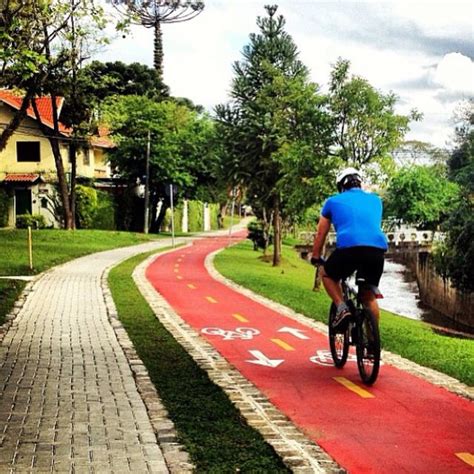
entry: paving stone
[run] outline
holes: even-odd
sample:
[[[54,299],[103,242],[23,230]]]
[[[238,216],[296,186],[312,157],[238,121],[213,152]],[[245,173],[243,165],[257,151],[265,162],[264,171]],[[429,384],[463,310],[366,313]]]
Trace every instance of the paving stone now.
[[[72,261],[46,272],[27,285],[25,292],[15,306],[15,318],[9,317],[0,334],[0,472],[35,467],[38,471],[52,467],[55,472],[117,472],[125,467],[130,472],[127,459],[122,457],[124,452],[133,457],[136,466],[156,465],[168,472],[164,458],[152,429],[145,405],[141,400],[131,368],[109,320],[108,307],[104,299],[104,273],[107,268],[130,256],[169,244],[164,241],[104,252]],[[115,315],[115,325],[126,345],[133,347]],[[134,371],[142,376],[148,375],[134,353]],[[157,398],[156,390],[151,385],[146,393],[155,403]],[[124,430],[131,434],[124,443]],[[93,442],[101,446],[93,449],[89,446]]]

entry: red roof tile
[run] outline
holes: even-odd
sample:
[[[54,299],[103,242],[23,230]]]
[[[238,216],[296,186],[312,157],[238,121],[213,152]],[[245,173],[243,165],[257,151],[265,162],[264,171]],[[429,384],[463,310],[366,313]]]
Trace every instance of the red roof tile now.
[[[4,182],[29,182],[33,183],[39,180],[43,181],[42,177],[38,174],[25,173],[23,174],[18,174],[14,173],[16,174],[7,174],[5,177]]]
[[[54,128],[53,119],[52,101],[51,97],[37,97],[35,99],[40,117],[42,123],[52,129]],[[0,100],[12,107],[18,110],[20,109],[22,103],[23,97],[5,89],[0,89]],[[60,113],[64,100],[64,97],[56,97],[56,104],[58,108],[58,112]],[[36,116],[32,107],[31,104],[27,110],[27,115],[36,121]],[[59,131],[63,134],[67,134],[71,131],[60,122],[59,123]]]

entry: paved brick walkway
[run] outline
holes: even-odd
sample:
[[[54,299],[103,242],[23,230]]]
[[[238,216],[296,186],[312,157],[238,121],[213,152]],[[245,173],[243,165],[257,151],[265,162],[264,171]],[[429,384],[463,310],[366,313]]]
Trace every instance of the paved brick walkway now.
[[[109,321],[101,285],[101,277],[106,268],[132,255],[168,245],[170,241],[164,241],[99,253],[72,261],[44,274],[32,283],[31,290],[23,305],[5,334],[0,345],[0,472],[130,472],[169,472],[163,454],[159,446],[147,411],[138,390],[128,361]]]

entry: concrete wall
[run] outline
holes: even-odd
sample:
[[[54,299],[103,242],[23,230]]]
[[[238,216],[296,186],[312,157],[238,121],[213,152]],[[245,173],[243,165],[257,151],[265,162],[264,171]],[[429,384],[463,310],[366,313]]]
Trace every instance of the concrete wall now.
[[[407,266],[415,273],[418,284],[421,302],[457,322],[469,327],[474,327],[474,293],[467,294],[453,288],[449,279],[444,279],[436,273],[430,252],[422,251],[418,253],[410,252],[405,253],[401,252],[391,257],[395,260]]]
[[[423,303],[446,315],[451,319],[472,328],[474,325],[474,294],[463,293],[452,287],[451,283],[449,279],[444,279],[436,273],[431,256],[428,252],[422,252],[418,254],[418,259],[416,272],[420,293],[420,298]]]

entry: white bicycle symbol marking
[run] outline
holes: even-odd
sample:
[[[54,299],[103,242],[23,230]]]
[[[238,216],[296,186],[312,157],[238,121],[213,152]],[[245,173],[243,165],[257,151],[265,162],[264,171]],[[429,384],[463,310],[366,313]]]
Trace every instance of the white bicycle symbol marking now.
[[[319,365],[328,366],[333,366],[334,364],[330,350],[318,350],[315,356],[310,357],[310,361]],[[348,353],[347,362],[356,362],[357,360],[356,355]]]
[[[256,335],[260,334],[259,330],[252,328],[240,327],[235,329],[235,331],[231,330],[226,330],[219,328],[213,327],[208,328],[202,328],[201,332],[208,335],[221,336],[225,340],[231,340],[235,339],[250,340]]]

